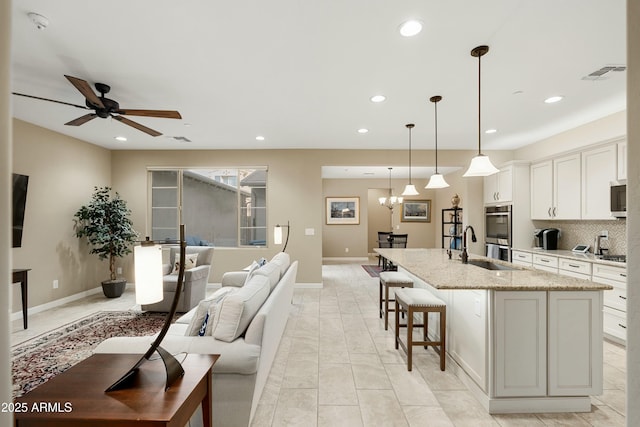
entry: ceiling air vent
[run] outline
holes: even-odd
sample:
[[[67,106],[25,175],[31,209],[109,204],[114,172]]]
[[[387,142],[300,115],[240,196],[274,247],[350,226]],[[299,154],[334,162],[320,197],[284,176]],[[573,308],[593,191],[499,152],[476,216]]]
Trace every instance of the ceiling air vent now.
[[[582,80],[603,80],[608,78],[611,76],[604,76],[610,72],[619,72],[626,71],[626,66],[622,65],[607,65],[593,72],[586,76],[582,77]]]
[[[169,138],[173,139],[177,141],[187,142],[191,142],[191,140],[183,136],[170,136]]]

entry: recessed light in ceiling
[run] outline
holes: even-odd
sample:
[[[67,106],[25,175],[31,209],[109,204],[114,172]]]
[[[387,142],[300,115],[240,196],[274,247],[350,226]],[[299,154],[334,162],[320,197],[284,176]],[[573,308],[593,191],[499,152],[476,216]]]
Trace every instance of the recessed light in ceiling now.
[[[190,127],[191,125],[191,123],[184,123],[183,125],[186,127]]]
[[[422,31],[423,26],[421,22],[417,20],[409,20],[401,24],[399,31],[402,36],[406,37],[410,37],[414,36],[418,34]]]
[[[361,128],[356,131],[361,134],[365,134],[369,132],[369,130],[365,128]]]
[[[255,139],[259,141],[264,141],[265,139],[265,137],[260,135],[258,137],[257,135]]]
[[[386,100],[386,97],[383,95],[375,95],[370,98],[371,102],[378,103],[382,102]]]
[[[123,142],[127,141],[127,138],[123,136],[115,136],[117,137],[113,137],[118,141]]]
[[[484,132],[487,134],[492,134],[497,132],[497,129],[488,129]]]
[[[562,100],[564,98],[561,96],[553,96],[544,100],[545,103],[550,104],[558,102]]]

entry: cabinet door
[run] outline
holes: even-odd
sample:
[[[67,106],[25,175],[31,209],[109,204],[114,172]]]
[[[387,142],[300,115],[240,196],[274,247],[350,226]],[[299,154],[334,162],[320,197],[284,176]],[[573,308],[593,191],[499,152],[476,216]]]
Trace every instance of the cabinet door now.
[[[496,174],[485,177],[483,181],[484,193],[484,204],[491,204],[497,202],[497,195],[498,191],[497,184],[498,186],[497,175],[499,174]]]
[[[617,144],[617,179],[622,180],[627,179],[627,142],[621,142]]]
[[[553,182],[553,165],[551,160],[531,165],[530,173],[531,179],[531,219],[552,219],[552,210],[553,198],[552,194]]]
[[[556,219],[581,219],[581,166],[580,153],[555,159],[553,162],[553,202],[552,216]]]
[[[610,182],[616,180],[617,176],[616,172],[617,154],[616,145],[613,144],[606,146],[582,152],[582,210],[581,215],[582,219],[611,219],[610,202]]]
[[[512,201],[513,197],[512,193],[513,183],[513,166],[509,166],[500,170],[500,172],[494,176],[496,176],[497,185],[498,189],[497,196],[498,201],[505,202]]]
[[[549,337],[548,341],[549,391],[549,396],[570,396],[597,395],[602,393],[603,385],[603,342],[602,291],[553,291],[549,293],[548,330]]]
[[[499,397],[514,396],[545,396],[547,389],[547,296],[546,292],[495,292],[495,318],[494,322],[496,342],[495,369],[495,395]]]

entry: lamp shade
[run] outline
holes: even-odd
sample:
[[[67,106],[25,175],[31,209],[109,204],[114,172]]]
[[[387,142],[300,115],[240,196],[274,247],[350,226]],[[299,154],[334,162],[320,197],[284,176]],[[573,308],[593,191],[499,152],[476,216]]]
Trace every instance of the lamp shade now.
[[[151,245],[134,246],[135,282],[136,304],[151,304],[163,300],[163,282],[162,259],[162,246],[154,244]]]
[[[402,196],[410,196],[419,195],[419,193],[416,188],[415,185],[411,184],[407,184],[402,194]]]
[[[479,154],[472,159],[470,165],[468,169],[462,177],[480,177],[489,176],[499,172],[499,171],[491,162],[488,156],[483,154]]]
[[[427,189],[433,189],[444,188],[449,187],[449,185],[445,180],[442,174],[436,173],[431,176],[431,177],[428,183],[425,187]]]
[[[280,226],[275,226],[274,229],[274,244],[281,245],[283,240],[282,241],[283,236],[282,231],[282,227]]]

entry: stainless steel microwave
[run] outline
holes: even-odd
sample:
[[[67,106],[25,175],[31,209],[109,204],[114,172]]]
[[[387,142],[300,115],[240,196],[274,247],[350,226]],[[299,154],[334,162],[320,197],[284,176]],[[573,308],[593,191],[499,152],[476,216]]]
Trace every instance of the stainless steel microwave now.
[[[620,181],[612,181],[610,187],[610,203],[611,215],[618,218],[627,216],[626,195],[626,180],[622,180]]]

